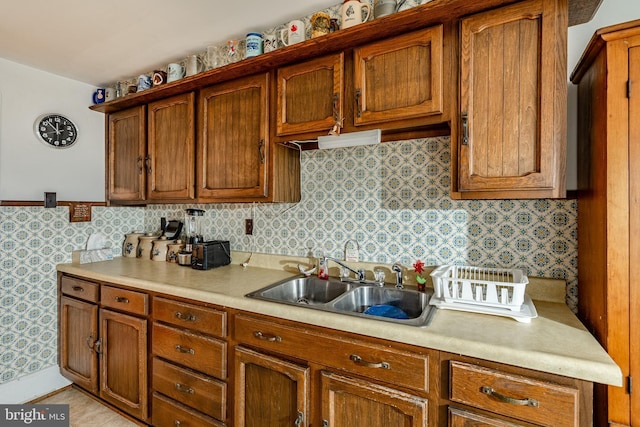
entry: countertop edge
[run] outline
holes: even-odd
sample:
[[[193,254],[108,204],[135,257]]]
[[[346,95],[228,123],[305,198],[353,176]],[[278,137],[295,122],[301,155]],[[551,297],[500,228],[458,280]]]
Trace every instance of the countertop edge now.
[[[467,356],[578,379],[622,387],[623,377],[620,369],[595,339],[588,332],[566,305],[555,302],[535,301],[540,319],[533,319],[532,323],[538,321],[533,330],[530,325],[518,324],[513,319],[447,310],[438,310],[430,327],[419,328],[375,320],[371,320],[246,298],[247,293],[288,277],[296,276],[295,272],[254,267],[229,266],[204,272],[165,263],[117,258],[112,261],[89,264],[60,264],[56,267],[59,272],[81,276],[85,278],[198,301],[257,314],[271,316],[316,326]],[[515,345],[498,337],[494,339],[478,339],[472,331],[464,331],[459,325],[466,322],[470,325],[481,325],[515,331],[522,334],[549,335],[548,340],[552,340],[554,333],[571,334],[578,348],[589,353],[589,357],[566,353],[567,341],[564,345],[551,343],[548,349],[540,349],[526,343]],[[199,288],[204,277],[210,277],[211,285],[207,284],[206,289]],[[227,285],[231,280],[243,284],[236,287]],[[180,280],[189,281],[189,285],[178,284]],[[558,331],[545,330],[547,326]]]

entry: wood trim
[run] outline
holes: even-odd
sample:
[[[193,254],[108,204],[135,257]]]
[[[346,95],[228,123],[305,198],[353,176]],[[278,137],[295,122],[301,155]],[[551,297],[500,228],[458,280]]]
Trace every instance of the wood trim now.
[[[44,207],[44,201],[27,201],[5,200],[0,201],[0,206],[6,206],[23,207],[36,206]],[[102,207],[107,206],[107,202],[94,202],[72,201],[57,201],[57,206],[69,206],[73,204],[84,204],[94,206],[98,206]]]

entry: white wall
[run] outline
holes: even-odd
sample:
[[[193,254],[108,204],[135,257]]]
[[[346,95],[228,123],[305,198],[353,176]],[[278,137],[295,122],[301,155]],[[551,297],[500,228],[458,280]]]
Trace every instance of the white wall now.
[[[568,33],[568,67],[567,76],[571,74],[594,33],[600,28],[625,22],[640,19],[640,0],[604,0],[592,20],[584,24],[570,27]],[[577,87],[569,82],[568,91],[568,150],[567,173],[567,189],[577,189]]]
[[[104,201],[104,114],[88,110],[95,87],[28,67],[0,58],[0,200],[25,200],[38,201],[43,200],[44,192],[57,192],[57,201]],[[33,128],[35,119],[43,113],[60,113],[75,121],[79,129],[77,142],[68,149],[56,149],[46,146],[36,138]]]

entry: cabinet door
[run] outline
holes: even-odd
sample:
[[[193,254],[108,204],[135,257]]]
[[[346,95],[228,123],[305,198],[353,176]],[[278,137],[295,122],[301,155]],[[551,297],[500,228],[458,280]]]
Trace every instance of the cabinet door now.
[[[295,364],[240,347],[235,347],[235,409],[234,414],[236,427],[260,427],[267,426],[274,427],[309,426],[309,368]]]
[[[354,50],[354,77],[355,103],[354,122],[356,126],[431,115],[442,113],[443,25],[439,25],[415,32],[369,44]]]
[[[566,3],[553,0],[530,0],[464,18],[461,23],[461,85],[460,130],[457,139],[459,151],[458,192],[495,192],[483,198],[503,198],[564,197],[565,180],[564,171],[566,143],[566,29],[561,24],[566,18]]]
[[[344,77],[344,54],[340,53],[277,69],[277,135],[288,135],[316,131],[328,131],[342,119],[342,112]]]
[[[193,92],[154,102],[148,105],[148,157],[146,161],[148,178],[148,199],[153,200],[194,200],[194,162],[195,140],[195,97]]]
[[[146,121],[145,106],[139,106],[107,115],[107,122],[108,134],[107,151],[108,201],[144,201],[146,194],[145,190],[146,178],[144,164],[146,153]]]
[[[326,372],[321,372],[322,414],[323,424],[332,427],[422,427],[428,425],[427,400],[399,391],[360,380],[353,379]]]
[[[207,200],[253,198],[259,200],[267,196],[267,162],[270,156],[268,138],[268,74],[261,74],[206,88],[201,91],[199,98],[199,138],[197,176],[198,183],[197,198]]]
[[[100,364],[100,397],[121,409],[142,420],[146,420],[148,415],[147,406],[147,320],[107,310],[101,309],[100,314],[101,359]]]
[[[522,424],[518,424],[500,419],[463,410],[456,408],[449,407],[449,427],[526,427]]]
[[[97,305],[62,296],[60,300],[60,314],[59,337],[60,347],[59,362],[62,375],[84,388],[94,393],[98,392],[98,361],[97,354],[94,349],[94,345],[98,338],[98,309]]]

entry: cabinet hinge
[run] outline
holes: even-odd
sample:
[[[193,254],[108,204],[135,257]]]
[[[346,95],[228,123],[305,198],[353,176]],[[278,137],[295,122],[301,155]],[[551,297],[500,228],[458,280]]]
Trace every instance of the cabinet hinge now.
[[[628,375],[627,380],[628,394],[632,395],[632,377]]]
[[[631,97],[631,87],[632,83],[631,80],[628,80],[626,86],[626,97],[629,98]]]

